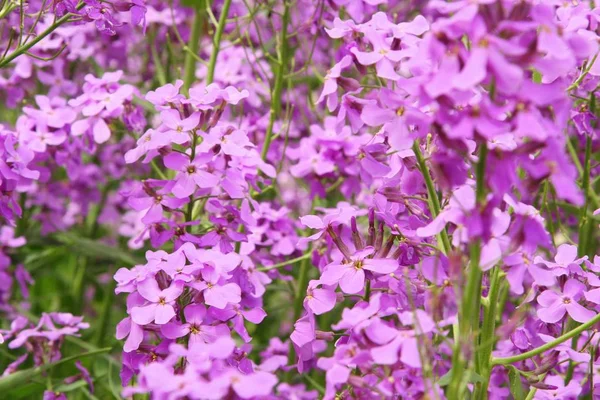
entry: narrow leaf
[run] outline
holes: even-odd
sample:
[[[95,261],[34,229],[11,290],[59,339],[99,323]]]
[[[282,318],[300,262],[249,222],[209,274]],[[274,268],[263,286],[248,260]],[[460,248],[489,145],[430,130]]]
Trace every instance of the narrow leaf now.
[[[32,368],[15,372],[0,379],[0,393],[5,393],[9,390],[17,388],[19,386],[29,383],[36,377],[40,375],[44,372],[50,369],[69,362],[109,352],[112,348],[108,347],[101,349],[65,358],[55,362]]]
[[[80,237],[76,235],[64,232],[62,232],[54,236],[57,240],[66,245],[73,251],[85,256],[97,257],[101,259],[114,261],[126,264],[130,266],[138,264],[143,264],[144,260],[137,259],[126,252],[118,248],[106,245],[100,242]]]
[[[526,397],[523,387],[520,374],[516,368],[510,365],[508,365],[509,373],[510,391],[515,400],[524,400]]]

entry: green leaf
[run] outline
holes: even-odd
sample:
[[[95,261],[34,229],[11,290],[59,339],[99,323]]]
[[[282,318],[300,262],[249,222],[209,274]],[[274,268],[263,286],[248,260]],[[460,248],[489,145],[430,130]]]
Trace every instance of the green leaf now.
[[[469,375],[468,380],[469,383],[482,383],[484,382],[484,378],[480,375],[473,371],[468,371]],[[439,379],[438,384],[443,387],[443,386],[447,386],[451,381],[452,376],[451,375],[451,370],[450,370]]]
[[[15,372],[0,379],[0,393],[5,393],[8,391],[30,383],[33,379],[50,369],[69,362],[109,352],[112,348],[110,347],[109,347],[65,358],[56,362]]]
[[[73,251],[82,255],[123,263],[132,266],[139,264],[144,264],[144,261],[136,258],[127,252],[115,247],[109,246],[97,241],[83,238],[73,234],[65,232],[61,232],[54,236],[57,240],[69,247]]]
[[[13,388],[9,391],[11,400],[20,400],[39,399],[43,397],[43,393],[45,389],[45,385],[39,382],[35,382],[33,383],[26,384],[17,388]]]
[[[203,7],[205,7],[205,1],[207,0],[182,0],[180,1],[183,6],[199,9],[200,9]]]
[[[53,389],[57,392],[63,393],[73,391],[81,388],[86,386],[87,382],[83,380],[79,380],[69,384],[61,384]]]
[[[521,380],[521,375],[517,369],[511,365],[508,365],[509,373],[510,391],[512,395],[515,400],[525,400],[526,396]]]
[[[448,371],[448,372],[441,377],[440,378],[438,382],[439,386],[444,387],[442,386],[447,386],[451,381],[451,370]]]

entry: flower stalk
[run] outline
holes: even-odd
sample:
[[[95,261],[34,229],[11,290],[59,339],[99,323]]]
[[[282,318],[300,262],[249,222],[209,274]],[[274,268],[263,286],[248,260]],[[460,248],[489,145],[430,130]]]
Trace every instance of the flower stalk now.
[[[285,74],[287,73],[289,53],[288,34],[287,32],[290,18],[290,5],[288,0],[284,0],[284,8],[282,16],[282,23],[277,51],[277,58],[275,80],[271,95],[271,101],[269,115],[269,120],[261,153],[261,159],[266,160],[271,142],[273,138],[273,131],[275,122],[280,113]]]
[[[213,83],[215,70],[217,59],[220,49],[221,41],[224,30],[226,24],[229,11],[231,4],[231,0],[224,0],[219,18],[218,23],[215,34],[213,40],[213,47],[209,61],[207,72],[206,83],[208,85]]]

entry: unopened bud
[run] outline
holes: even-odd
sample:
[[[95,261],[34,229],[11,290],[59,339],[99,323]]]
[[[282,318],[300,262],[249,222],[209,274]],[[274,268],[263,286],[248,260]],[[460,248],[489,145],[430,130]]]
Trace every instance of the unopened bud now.
[[[318,330],[316,330],[315,333],[316,339],[320,340],[324,340],[329,342],[334,340],[334,333],[332,332],[326,332]]]
[[[363,387],[365,386],[365,382],[363,378],[355,375],[351,375],[348,380],[348,382],[351,386],[358,387]]]

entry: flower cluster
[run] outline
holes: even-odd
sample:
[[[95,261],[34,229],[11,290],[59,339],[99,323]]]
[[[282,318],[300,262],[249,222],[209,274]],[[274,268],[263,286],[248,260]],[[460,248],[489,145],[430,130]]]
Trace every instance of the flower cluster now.
[[[4,115],[0,128],[0,344],[11,360],[0,360],[0,392],[17,397],[30,394],[65,400],[69,392],[83,391],[86,396],[167,399],[322,399],[437,398],[458,399],[593,398],[600,393],[597,330],[600,323],[600,178],[597,93],[600,86],[600,11],[591,0],[566,3],[533,0],[423,1],[378,0],[258,1],[61,0],[32,4],[9,0],[0,4],[0,31],[0,61],[0,93]],[[43,375],[46,385],[25,386]],[[111,350],[123,346],[120,358]]]

